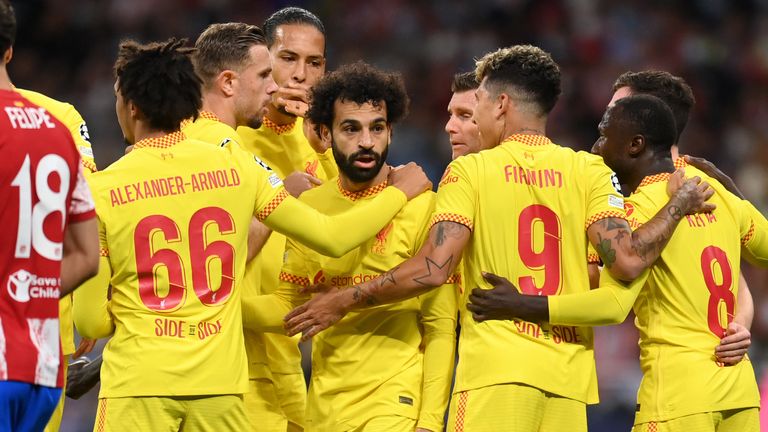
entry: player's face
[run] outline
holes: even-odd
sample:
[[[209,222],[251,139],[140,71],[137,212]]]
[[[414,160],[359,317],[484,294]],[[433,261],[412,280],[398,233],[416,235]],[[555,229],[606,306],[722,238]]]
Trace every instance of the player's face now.
[[[237,89],[235,95],[235,118],[238,126],[246,126],[255,129],[261,127],[262,119],[267,111],[267,106],[271,100],[272,94],[276,93],[277,87],[273,79],[269,52],[264,45],[255,45],[250,48],[249,61],[237,74]]]
[[[124,137],[125,142],[129,145],[135,144],[135,139],[133,133],[132,120],[129,107],[118,88],[118,81],[116,81],[114,85],[114,90],[116,97],[115,109],[118,122]]]
[[[472,121],[477,125],[479,140],[479,150],[493,148],[501,142],[500,136],[502,132],[498,127],[494,110],[496,99],[486,88],[484,79],[480,86],[475,92],[476,103],[472,117]]]
[[[453,93],[452,97],[448,105],[448,110],[449,118],[445,126],[445,130],[448,134],[452,149],[452,158],[455,159],[466,154],[478,152],[480,149],[480,140],[478,132],[478,126],[472,119],[476,103],[475,95],[473,90]]]
[[[626,86],[617,89],[612,96],[612,97],[608,104],[607,108],[613,107],[618,100],[632,95],[631,89]],[[596,141],[591,150],[592,154],[600,154],[599,149],[595,148],[601,140]]]
[[[375,178],[386,161],[391,134],[390,126],[387,122],[386,103],[382,101],[376,106],[370,103],[359,105],[354,102],[336,100],[334,104],[334,119],[330,136],[333,154],[341,172],[354,183],[365,183]]]
[[[602,119],[598,126],[600,136],[592,148],[592,153],[602,156],[605,163],[609,167],[616,173],[620,181],[625,181],[625,174],[627,171],[627,149],[631,141],[631,137],[627,137],[627,134],[623,133],[612,113],[613,109],[609,107],[604,114]]]
[[[297,89],[307,91],[325,74],[325,38],[321,32],[311,25],[299,24],[280,25],[275,31],[275,40],[270,49],[273,70],[272,74],[275,81],[280,88]],[[283,108],[278,107],[284,114],[288,114]]]

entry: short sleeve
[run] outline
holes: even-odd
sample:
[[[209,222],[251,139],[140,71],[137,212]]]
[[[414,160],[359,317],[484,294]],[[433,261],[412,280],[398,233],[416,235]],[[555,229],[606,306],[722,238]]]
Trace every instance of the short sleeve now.
[[[440,182],[434,211],[429,226],[442,221],[451,221],[467,226],[471,231],[474,226],[477,195],[474,182],[477,178],[473,158],[462,157],[452,162],[446,169]]]
[[[624,208],[624,201],[621,191],[621,187],[617,177],[604,163],[600,158],[591,159],[586,165],[584,175],[587,182],[586,191],[586,210],[587,208],[585,230],[593,223],[604,218],[619,218],[626,219],[626,214]]]
[[[76,179],[72,193],[70,205],[68,210],[69,222],[79,222],[90,219],[96,216],[93,199],[89,187],[84,178],[83,173],[83,168],[78,163],[77,168],[77,174]]]

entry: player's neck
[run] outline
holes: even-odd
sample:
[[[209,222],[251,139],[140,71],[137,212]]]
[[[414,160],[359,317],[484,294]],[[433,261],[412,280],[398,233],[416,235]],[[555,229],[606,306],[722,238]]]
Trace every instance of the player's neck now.
[[[663,173],[671,173],[675,171],[674,165],[671,158],[667,157],[653,157],[652,159],[644,162],[637,162],[637,165],[641,167],[630,175],[628,181],[622,184],[627,187],[629,191],[634,192],[645,177]]]
[[[680,156],[679,152],[679,148],[677,144],[671,146],[671,153],[672,159],[673,161],[679,158]]]
[[[204,95],[203,99],[202,108],[203,111],[207,111],[213,113],[222,122],[235,129],[237,126],[234,112],[228,101],[211,95]]]
[[[501,139],[503,140],[510,136],[518,134],[531,135],[540,135],[545,136],[547,116],[541,117],[520,113],[516,113],[510,116],[504,124],[504,130]]]
[[[161,130],[155,129],[150,127],[148,123],[141,120],[136,120],[134,127],[134,137],[135,141],[131,144],[135,144],[145,139],[158,138],[169,134],[170,133]]]
[[[13,90],[14,88],[9,77],[5,63],[0,68],[0,90]]]
[[[275,124],[279,126],[290,124],[294,123],[296,120],[296,116],[287,114],[282,112],[271,102],[267,107],[267,112],[266,117]]]
[[[357,192],[362,191],[377,185],[387,180],[391,168],[388,164],[384,164],[378,174],[374,178],[369,181],[360,183],[361,182],[354,182],[347,177],[343,172],[340,172],[339,178],[340,178],[341,187],[348,192]]]

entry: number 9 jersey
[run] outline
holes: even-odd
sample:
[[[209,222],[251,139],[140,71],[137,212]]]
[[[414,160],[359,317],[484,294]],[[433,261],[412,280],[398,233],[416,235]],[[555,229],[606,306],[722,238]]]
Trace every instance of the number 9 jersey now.
[[[440,183],[435,213],[431,223],[448,220],[463,224],[473,231],[463,256],[465,290],[461,304],[461,331],[455,392],[471,390],[491,385],[514,383],[529,385],[553,394],[587,403],[596,403],[598,399],[591,328],[583,327],[542,325],[521,321],[488,321],[477,324],[465,307],[473,287],[489,287],[480,273],[486,271],[505,276],[524,293],[538,295],[558,295],[589,290],[586,230],[591,223],[606,217],[625,218],[623,200],[614,183],[615,176],[600,157],[558,146],[543,136],[513,135],[495,148],[458,158],[449,165]]]
[[[218,146],[187,138],[180,131],[163,137],[139,141],[132,151],[106,169],[93,175],[89,181],[95,194],[100,226],[102,265],[109,265],[111,277],[102,286],[111,285],[112,291],[109,303],[115,332],[105,348],[100,397],[213,395],[244,393],[247,389],[247,365],[242,331],[240,293],[247,252],[247,235],[250,222],[254,215],[263,221],[287,195],[279,178],[264,164],[234,145]]]

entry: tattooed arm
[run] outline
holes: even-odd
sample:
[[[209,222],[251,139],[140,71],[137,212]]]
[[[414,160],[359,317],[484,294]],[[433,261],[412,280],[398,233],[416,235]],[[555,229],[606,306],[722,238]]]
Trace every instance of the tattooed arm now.
[[[631,281],[654,263],[670,239],[680,220],[687,214],[714,210],[714,205],[703,202],[715,193],[709,185],[697,177],[685,181],[672,196],[668,203],[658,211],[654,217],[633,232],[626,220],[618,218],[605,218],[597,221],[588,227],[587,233],[591,242],[602,259],[605,268],[616,278],[623,281]]]
[[[377,278],[347,289],[335,290],[326,289],[314,295],[310,301],[295,309],[285,317],[285,326],[289,335],[303,333],[303,339],[307,339],[338,321],[350,310],[395,302],[417,296],[445,283],[448,278],[454,271],[461,258],[461,254],[470,236],[470,228],[455,222],[443,221],[435,224],[430,230],[428,239],[416,255]]]

